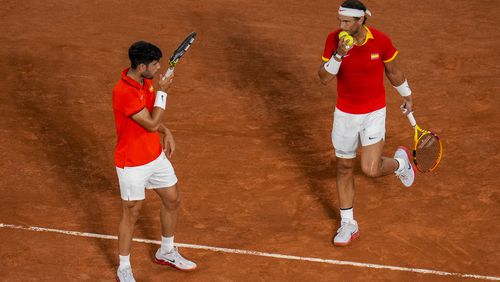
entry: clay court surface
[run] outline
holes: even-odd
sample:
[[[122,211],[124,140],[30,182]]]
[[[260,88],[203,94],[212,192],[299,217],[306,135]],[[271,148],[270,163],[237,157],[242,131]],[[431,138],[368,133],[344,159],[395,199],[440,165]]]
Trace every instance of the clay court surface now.
[[[444,141],[445,156],[439,169],[430,175],[418,175],[415,186],[406,190],[394,176],[372,179],[365,177],[357,166],[355,211],[362,237],[348,248],[333,248],[331,238],[339,224],[338,207],[335,185],[335,158],[331,147],[330,134],[336,94],[335,83],[323,87],[316,77],[327,33],[337,27],[336,12],[340,1],[267,1],[263,0],[159,1],[19,1],[3,0],[0,10],[1,65],[0,126],[0,224],[116,235],[121,210],[118,184],[112,158],[116,138],[111,103],[111,90],[128,63],[127,50],[132,42],[142,39],[158,44],[167,56],[190,31],[198,31],[197,40],[177,69],[164,121],[173,132],[178,146],[173,162],[179,178],[183,201],[176,237],[178,243],[389,266],[483,276],[471,278],[366,267],[217,252],[205,249],[181,248],[182,253],[198,263],[198,271],[186,274],[151,263],[157,244],[134,242],[131,261],[137,281],[353,281],[357,280],[450,281],[500,279],[500,144],[500,60],[498,31],[500,6],[496,0],[429,1],[365,0],[374,15],[367,23],[390,35],[399,52],[398,59],[414,91],[418,123],[439,133]],[[113,281],[117,265],[117,241],[49,232],[37,232],[3,226],[0,230],[0,273],[2,281]],[[400,98],[386,80],[388,103],[386,155],[392,155],[398,145],[411,145],[413,134],[406,118],[399,113]],[[134,237],[160,240],[158,197],[149,191]]]

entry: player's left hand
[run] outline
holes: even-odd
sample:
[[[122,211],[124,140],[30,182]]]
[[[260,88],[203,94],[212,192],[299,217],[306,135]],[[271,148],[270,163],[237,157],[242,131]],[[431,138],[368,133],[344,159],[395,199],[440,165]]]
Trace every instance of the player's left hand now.
[[[171,159],[173,156],[175,149],[175,142],[172,134],[169,129],[168,130],[166,127],[165,132],[163,139],[163,149],[169,159]]]

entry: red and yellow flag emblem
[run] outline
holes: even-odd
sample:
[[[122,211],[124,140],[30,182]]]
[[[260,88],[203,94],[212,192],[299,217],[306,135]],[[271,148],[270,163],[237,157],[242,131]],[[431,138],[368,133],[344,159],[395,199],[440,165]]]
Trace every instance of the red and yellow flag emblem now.
[[[376,60],[380,58],[379,53],[371,53],[371,60]]]

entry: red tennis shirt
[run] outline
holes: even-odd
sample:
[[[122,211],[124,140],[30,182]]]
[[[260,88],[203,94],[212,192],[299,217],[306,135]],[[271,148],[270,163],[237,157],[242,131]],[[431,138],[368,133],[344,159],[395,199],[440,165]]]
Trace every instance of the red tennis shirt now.
[[[128,68],[121,72],[121,78],[113,89],[112,95],[114,116],[117,133],[117,144],[115,150],[115,166],[122,168],[144,165],[156,159],[160,154],[162,150],[159,138],[158,132],[150,132],[133,120],[131,116],[139,112],[145,107],[151,112],[153,107],[155,98],[154,89],[151,79],[144,79],[143,85],[139,84],[138,82],[127,76]]]
[[[386,101],[384,83],[384,63],[394,60],[398,52],[387,35],[375,29],[364,26],[367,32],[365,42],[359,46],[355,45],[347,54],[343,59],[337,77],[337,85],[338,99],[336,107],[341,111],[353,114],[362,114],[371,112],[385,107]],[[339,29],[328,34],[322,58],[326,63],[337,49],[339,40],[338,34],[343,30]]]

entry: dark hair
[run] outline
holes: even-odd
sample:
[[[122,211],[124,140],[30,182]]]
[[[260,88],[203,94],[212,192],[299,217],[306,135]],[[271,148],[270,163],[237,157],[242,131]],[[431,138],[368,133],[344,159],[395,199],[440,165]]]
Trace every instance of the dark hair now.
[[[345,0],[341,5],[341,7],[355,9],[362,10],[366,12],[367,8],[366,7],[361,1],[357,0]],[[366,15],[364,18],[363,25],[364,25],[367,19]],[[361,19],[358,17],[357,17],[353,17],[357,20]]]
[[[135,69],[138,65],[143,64],[147,65],[153,61],[158,60],[162,57],[162,53],[160,49],[156,46],[148,42],[143,41],[134,42],[130,47],[128,51],[129,58],[131,62],[131,68]]]

